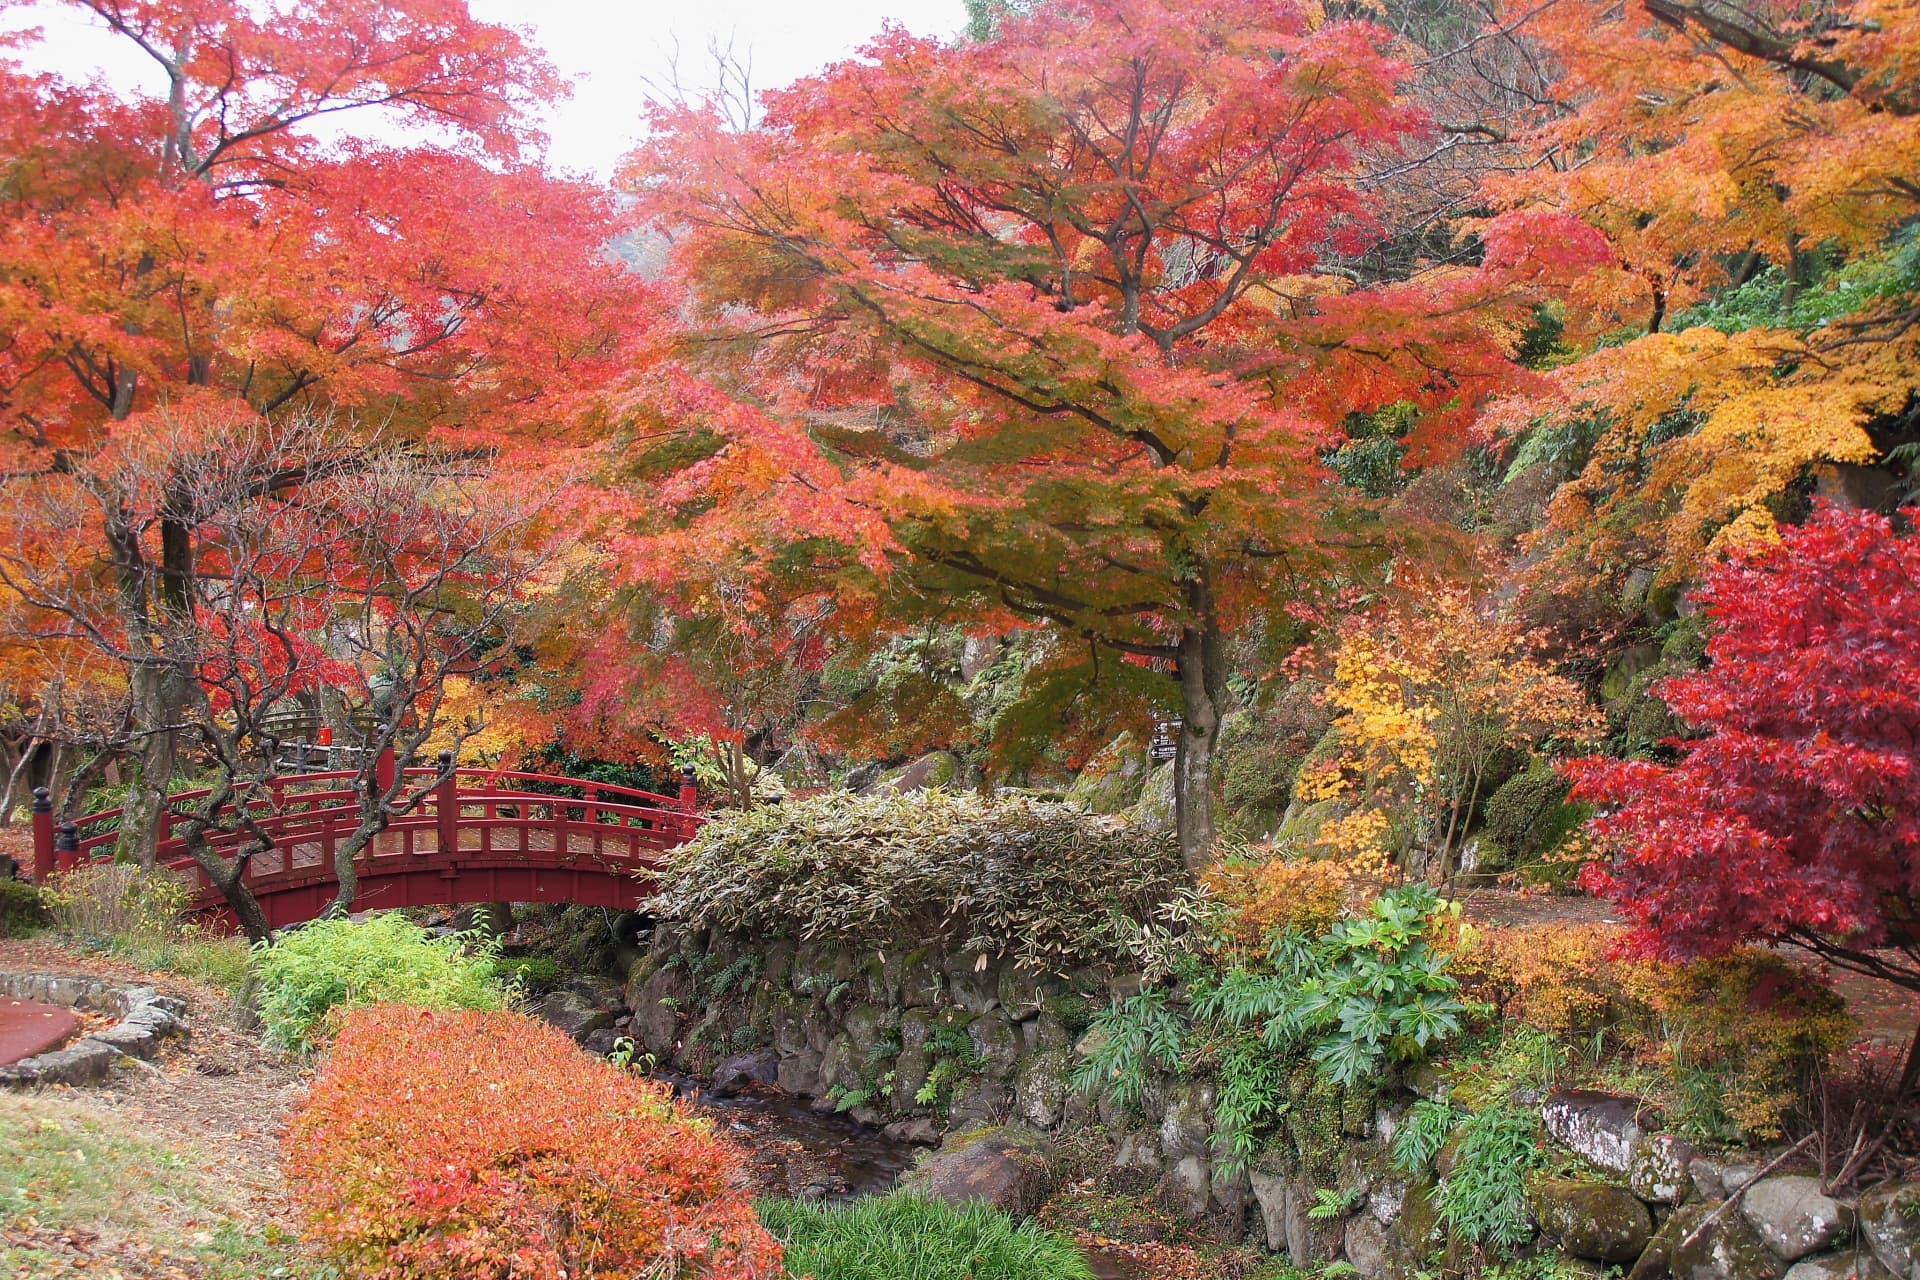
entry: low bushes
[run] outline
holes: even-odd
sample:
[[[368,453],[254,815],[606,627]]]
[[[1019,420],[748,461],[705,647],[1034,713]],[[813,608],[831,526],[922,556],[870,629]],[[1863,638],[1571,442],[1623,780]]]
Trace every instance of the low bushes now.
[[[1344,860],[1251,856],[1225,859],[1206,871],[1202,885],[1227,912],[1221,925],[1243,946],[1262,949],[1272,934],[1294,928],[1323,933],[1337,921],[1347,907],[1377,887],[1377,882],[1358,873]]]
[[[931,792],[856,797],[840,794],[723,816],[713,821],[671,861],[653,910],[667,919],[758,937],[832,938],[851,945],[883,948],[940,942],[982,954],[1011,954],[1022,967],[1051,969],[1112,951],[1110,916],[1147,919],[1153,907],[1171,897],[1183,874],[1173,836],[1120,827],[1060,804]]]
[[[1534,1028],[1565,1044],[1580,1046],[1607,1082],[1664,1103],[1676,1128],[1699,1142],[1752,1142],[1778,1138],[1789,1115],[1804,1101],[1819,1069],[1852,1036],[1853,1026],[1839,997],[1787,957],[1756,947],[1684,965],[1641,960],[1615,954],[1621,931],[1603,926],[1541,925],[1480,931],[1456,964],[1470,996],[1495,1008],[1508,1025]]]
[[[819,1280],[1000,1280],[1092,1280],[1093,1273],[1070,1241],[1030,1224],[1018,1224],[999,1211],[978,1204],[962,1209],[906,1193],[896,1193],[839,1206],[783,1200],[762,1203],[761,1220],[783,1244],[788,1275]]]
[[[512,1012],[432,1011],[386,1004],[347,1014],[315,1085],[288,1129],[286,1166],[308,1240],[342,1272],[367,1280],[565,1280],[659,1275],[704,1280],[772,1280],[781,1275],[779,1247],[759,1224],[739,1184],[737,1151],[673,1102],[668,1088],[627,1074],[579,1051],[562,1032]]]
[[[44,895],[31,883],[18,880],[0,880],[0,937],[15,937],[46,926],[52,922]]]
[[[101,944],[177,936],[182,932],[184,915],[192,903],[192,891],[185,877],[163,868],[143,869],[134,864],[115,862],[88,862],[55,876],[44,895],[58,930],[76,940]]]
[[[507,1004],[507,989],[497,980],[492,944],[474,935],[435,936],[397,914],[387,913],[357,922],[345,919],[319,920],[254,951],[252,963],[260,1012],[270,1043],[283,1051],[310,1052],[325,1035],[337,1013],[365,1005],[393,1002],[435,1009],[500,1010]]]
[[[244,940],[212,934],[186,916],[193,900],[193,886],[184,875],[162,868],[143,869],[127,862],[91,862],[57,875],[39,897],[49,920],[60,934],[83,947],[110,952],[148,969],[173,972],[232,991],[240,987],[247,973],[248,953]]]

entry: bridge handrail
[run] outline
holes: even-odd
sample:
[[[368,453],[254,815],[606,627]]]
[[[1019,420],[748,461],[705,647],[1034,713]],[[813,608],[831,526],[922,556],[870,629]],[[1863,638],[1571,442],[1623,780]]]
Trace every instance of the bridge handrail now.
[[[623,785],[542,773],[478,767],[463,767],[455,770],[456,776],[469,778],[504,779],[580,788],[588,793],[602,792],[655,802],[670,809],[681,804],[680,798]],[[408,770],[433,775],[435,769]]]
[[[433,781],[432,801],[394,819],[394,825],[461,825],[460,809],[465,803],[547,805],[554,815],[542,821],[599,823],[599,815],[613,816],[621,827],[636,819],[649,828],[689,821],[698,801],[690,776],[677,797],[611,783],[536,772],[483,767],[439,768],[413,766],[403,770],[406,777]],[[344,803],[358,797],[354,789],[312,790],[316,784],[350,781],[362,775],[356,770],[329,770],[277,776],[264,780],[271,799],[249,792],[222,806],[223,813],[243,806],[267,810],[260,822],[269,828],[316,823],[323,829],[335,818],[355,815],[357,809]],[[97,852],[119,838],[116,830],[85,832],[125,816],[125,805],[84,815],[56,830],[49,795],[38,788],[33,800],[34,876],[36,880]],[[172,805],[212,795],[212,787],[170,794],[163,812],[163,839],[178,817]],[[503,781],[577,789],[579,796],[540,791],[502,789]],[[559,807],[590,809],[593,813],[574,820],[557,811]],[[491,811],[482,821],[490,823],[519,822]],[[290,801],[302,806],[290,811],[283,807]],[[390,752],[385,767],[393,767]]]

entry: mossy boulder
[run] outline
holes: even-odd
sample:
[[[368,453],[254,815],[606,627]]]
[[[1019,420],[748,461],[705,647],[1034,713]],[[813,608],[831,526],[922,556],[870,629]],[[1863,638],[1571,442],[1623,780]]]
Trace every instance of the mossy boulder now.
[[[1543,1232],[1573,1256],[1605,1263],[1629,1263],[1639,1257],[1653,1235],[1654,1225],[1647,1207],[1628,1190],[1610,1185],[1566,1179],[1543,1179],[1529,1188],[1528,1203]]]
[[[1132,824],[1149,831],[1171,830],[1175,823],[1175,794],[1173,764],[1168,761],[1155,766],[1150,772],[1130,813]]]
[[[1044,1134],[1019,1125],[951,1134],[939,1150],[928,1155],[901,1180],[901,1186],[958,1207],[982,1202],[1018,1218],[1028,1217],[1038,1210],[1053,1190],[1055,1156],[1052,1141]]]
[[[912,792],[935,789],[951,789],[961,776],[962,764],[957,756],[947,750],[929,753],[898,769],[889,771],[881,777],[877,786],[899,792]]]
[[[1898,1276],[1906,1277],[1920,1272],[1920,1180],[1883,1184],[1862,1196],[1857,1210],[1861,1232],[1875,1257]]]
[[[1223,828],[1253,840],[1272,837],[1288,808],[1292,789],[1302,764],[1325,735],[1332,715],[1320,699],[1320,685],[1303,680],[1292,685],[1269,707],[1230,715],[1222,725],[1216,756],[1215,782]]]
[[[1124,812],[1138,801],[1148,776],[1150,764],[1145,751],[1131,732],[1125,732],[1089,759],[1067,792],[1068,801],[1091,813],[1112,814]]]
[[[1737,1212],[1722,1213],[1709,1224],[1708,1220],[1720,1207],[1720,1202],[1700,1201],[1680,1207],[1669,1222],[1668,1230],[1672,1243],[1669,1267],[1673,1280],[1780,1280],[1788,1266],[1773,1253],[1758,1232]]]
[[[1536,759],[1525,769],[1500,785],[1487,802],[1484,813],[1482,871],[1501,871],[1540,864],[1561,849],[1591,813],[1590,806],[1567,803],[1569,784],[1545,761]]]

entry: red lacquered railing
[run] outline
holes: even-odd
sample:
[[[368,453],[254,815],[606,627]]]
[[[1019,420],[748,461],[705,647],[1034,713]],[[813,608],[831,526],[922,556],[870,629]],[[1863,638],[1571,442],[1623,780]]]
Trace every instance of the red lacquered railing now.
[[[580,901],[592,905],[631,907],[643,900],[664,852],[690,840],[702,821],[691,779],[673,796],[566,776],[496,769],[453,768],[444,756],[441,768],[403,770],[426,788],[426,798],[390,823],[353,861],[363,891],[355,904],[370,907],[508,900]],[[336,852],[360,825],[355,771],[325,771],[270,778],[243,801],[272,847],[253,856],[243,877],[276,926],[318,913],[333,897]],[[123,810],[110,808],[56,828],[45,791],[34,802],[34,876],[37,881],[85,861],[111,856]],[[212,794],[206,789],[172,795],[162,818],[158,860],[193,877],[200,886],[197,909],[218,913],[225,900],[195,864],[177,827],[179,808]],[[211,834],[209,845],[225,854],[254,838],[253,832]],[[391,753],[375,765],[381,783],[394,779]],[[228,803],[219,811],[227,826],[238,808]]]

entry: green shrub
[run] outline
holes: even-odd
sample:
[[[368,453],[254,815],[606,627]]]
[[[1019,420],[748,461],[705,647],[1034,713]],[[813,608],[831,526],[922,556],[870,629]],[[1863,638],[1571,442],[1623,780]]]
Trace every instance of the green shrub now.
[[[16,880],[0,880],[0,937],[16,937],[47,926],[53,921],[47,903],[39,888],[28,882]]]
[[[900,1192],[839,1206],[786,1200],[767,1200],[759,1205],[761,1221],[783,1245],[787,1274],[817,1280],[1092,1280],[1093,1272],[1072,1242],[1029,1223],[1017,1224],[1002,1212],[977,1204],[963,1209]]]
[[[550,990],[563,980],[565,972],[559,962],[549,956],[521,956],[496,960],[496,976],[529,991],[540,992]]]
[[[1459,981],[1446,971],[1450,957],[1432,944],[1441,916],[1458,907],[1444,903],[1430,887],[1416,883],[1379,895],[1365,915],[1337,923],[1324,937],[1310,938],[1296,930],[1281,936],[1274,946],[1274,972],[1260,990],[1229,991],[1224,982],[1216,1002],[1224,1011],[1243,1006],[1250,1016],[1266,1016],[1268,1043],[1307,1042],[1326,1077],[1343,1086],[1356,1084],[1382,1064],[1410,1062],[1458,1031],[1465,1008],[1458,998]]]
[[[1117,827],[1068,806],[1020,797],[989,800],[975,795],[928,792],[857,797],[842,793],[720,816],[672,859],[652,908],[659,916],[688,924],[758,937],[825,938],[881,950],[938,943],[982,954],[1011,955],[1022,967],[1051,969],[1116,951],[1107,923],[1116,913],[1140,920],[1173,894],[1184,874],[1173,835]]]
[[[435,937],[395,912],[357,922],[344,919],[322,920],[283,935],[277,942],[256,947],[252,954],[252,971],[257,980],[260,1009],[269,1042],[285,1051],[310,1052],[328,1034],[334,1011],[381,1003],[398,1003],[433,1009],[501,1010],[507,1003],[506,992],[497,979],[492,942],[476,935],[458,934]]]

